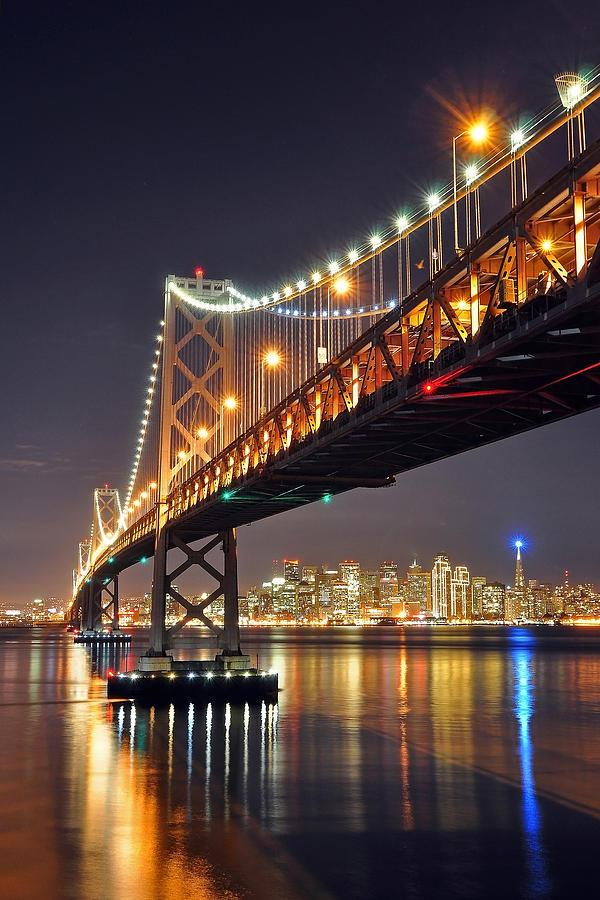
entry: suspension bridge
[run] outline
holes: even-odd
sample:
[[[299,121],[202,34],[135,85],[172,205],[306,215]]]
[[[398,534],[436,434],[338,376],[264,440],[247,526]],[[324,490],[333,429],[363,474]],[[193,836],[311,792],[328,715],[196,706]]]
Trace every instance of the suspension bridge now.
[[[140,672],[174,672],[169,650],[173,636],[191,620],[199,620],[216,635],[220,649],[218,664],[224,672],[249,672],[249,661],[239,648],[236,528],[359,487],[384,488],[405,471],[600,406],[600,139],[588,140],[594,104],[600,95],[600,70],[585,78],[572,72],[556,78],[560,101],[504,138],[481,123],[464,129],[452,141],[453,183],[428,195],[419,210],[400,215],[393,224],[294,280],[258,297],[240,292],[229,279],[209,279],[201,268],[192,277],[171,275],[165,281],[164,314],[157,337],[129,484],[123,495],[108,486],[94,490],[91,536],[79,545],[70,617],[91,636],[108,627],[118,632],[119,572],[153,557],[150,648],[140,662]],[[177,590],[177,580],[194,565],[215,579],[215,589],[203,600],[194,604]],[[167,597],[181,605],[181,619],[167,629],[165,618]],[[218,625],[210,617],[210,605],[224,597],[224,621]],[[475,165],[472,156],[475,143],[492,147]],[[224,559],[219,569],[207,557],[220,547]],[[168,566],[171,550],[179,550],[179,563]],[[504,214],[498,217],[498,197],[504,197]]]

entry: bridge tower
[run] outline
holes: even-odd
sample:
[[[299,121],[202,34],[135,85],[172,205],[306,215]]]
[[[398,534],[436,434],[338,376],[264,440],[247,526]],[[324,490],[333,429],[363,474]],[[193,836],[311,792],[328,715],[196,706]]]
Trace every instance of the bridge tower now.
[[[91,539],[79,543],[79,561],[80,573],[84,574],[90,561],[103,543],[111,540],[118,532],[122,517],[120,501],[118,490],[105,485],[93,491],[93,521]],[[87,632],[97,632],[102,630],[104,618],[109,616],[112,631],[119,631],[119,617],[118,578],[116,574],[111,578],[100,580],[92,574],[85,582],[81,604],[81,627]],[[108,594],[108,603],[103,597],[104,593]]]
[[[233,354],[233,317],[231,313],[210,309],[217,299],[220,306],[227,297],[230,282],[207,279],[199,268],[194,279],[167,276],[165,287],[158,460],[158,492],[152,597],[150,643],[148,654],[141,661],[141,667],[156,669],[170,666],[170,657],[166,655],[174,634],[192,619],[200,619],[217,637],[221,651],[220,658],[225,668],[243,668],[248,658],[241,654],[239,638],[237,560],[235,528],[219,533],[198,550],[193,550],[169,523],[168,497],[174,487],[182,482],[217,453],[233,439],[233,429],[227,405],[235,402],[232,392],[234,383]],[[192,604],[178,592],[173,582],[194,564],[217,580],[217,588],[201,603]],[[165,621],[167,596],[183,607],[184,614],[181,620],[167,630]],[[206,614],[205,609],[220,596],[224,597],[224,626],[220,629]],[[186,555],[185,561],[168,573],[168,551],[176,547]],[[205,559],[206,555],[218,546],[223,551],[223,565],[221,573]],[[177,292],[179,288],[197,297],[197,306],[193,306]]]

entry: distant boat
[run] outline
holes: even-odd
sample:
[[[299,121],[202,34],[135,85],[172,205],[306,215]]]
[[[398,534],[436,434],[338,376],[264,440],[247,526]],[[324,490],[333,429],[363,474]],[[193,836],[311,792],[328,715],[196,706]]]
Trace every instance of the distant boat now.
[[[404,623],[399,622],[396,618],[390,617],[378,620],[375,624],[378,626],[399,626]]]

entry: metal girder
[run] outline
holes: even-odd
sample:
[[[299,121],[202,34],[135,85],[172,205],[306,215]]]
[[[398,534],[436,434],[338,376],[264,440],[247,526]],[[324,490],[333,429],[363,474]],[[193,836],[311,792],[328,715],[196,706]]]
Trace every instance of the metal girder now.
[[[539,257],[552,272],[559,282],[564,286],[574,286],[575,280],[568,272],[552,250],[544,247],[545,242],[534,233],[531,226],[526,225],[521,228],[521,236],[525,238],[535,251]]]
[[[161,624],[153,620],[152,624],[155,634],[151,643],[151,652],[159,655],[169,648],[172,639],[189,621],[196,620],[200,621],[217,637],[220,647],[226,655],[235,655],[240,653],[237,586],[237,561],[235,529],[226,529],[220,532],[198,549],[194,549],[176,533],[171,533],[170,540],[173,549],[178,549],[185,554],[186,559],[172,571],[161,579],[164,596],[162,605],[163,617]],[[219,584],[206,599],[194,604],[187,600],[173,585],[173,581],[193,566],[198,566]],[[164,622],[164,613],[167,595],[176,601],[185,611],[185,615],[177,622],[167,629]],[[206,615],[205,611],[220,595],[224,597],[225,616],[222,628]],[[222,573],[206,559],[206,555],[219,546],[223,548],[224,562]],[[165,553],[164,560],[166,565],[167,559]],[[160,641],[155,636],[160,635]]]

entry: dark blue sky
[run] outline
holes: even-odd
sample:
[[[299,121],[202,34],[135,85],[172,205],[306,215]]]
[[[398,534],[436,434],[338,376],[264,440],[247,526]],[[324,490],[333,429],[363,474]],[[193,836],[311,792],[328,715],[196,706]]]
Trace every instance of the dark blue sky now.
[[[429,4],[408,9],[400,3],[275,5],[169,2],[4,2],[0,14],[2,349],[2,428],[0,434],[0,600],[21,601],[37,594],[67,594],[77,541],[87,534],[93,486],[106,481],[123,487],[127,480],[156,325],[161,316],[163,276],[168,272],[190,272],[200,263],[209,274],[229,275],[243,288],[260,290],[385,221],[432,182],[450,178],[449,144],[456,121],[442,99],[461,111],[489,106],[505,121],[555,102],[553,75],[560,70],[597,65],[600,12],[596,3],[505,2],[500,13],[480,3]],[[241,586],[269,574],[271,560],[287,555],[332,564],[349,555],[371,565],[386,557],[407,564],[416,552],[426,565],[439,548],[491,577],[511,581],[510,535],[520,531],[532,537],[526,574],[556,581],[566,566],[574,578],[600,580],[596,547],[598,495],[597,456],[599,414],[591,414],[403,476],[394,489],[354,494],[239,531]],[[150,569],[129,578],[132,588],[148,583]]]

